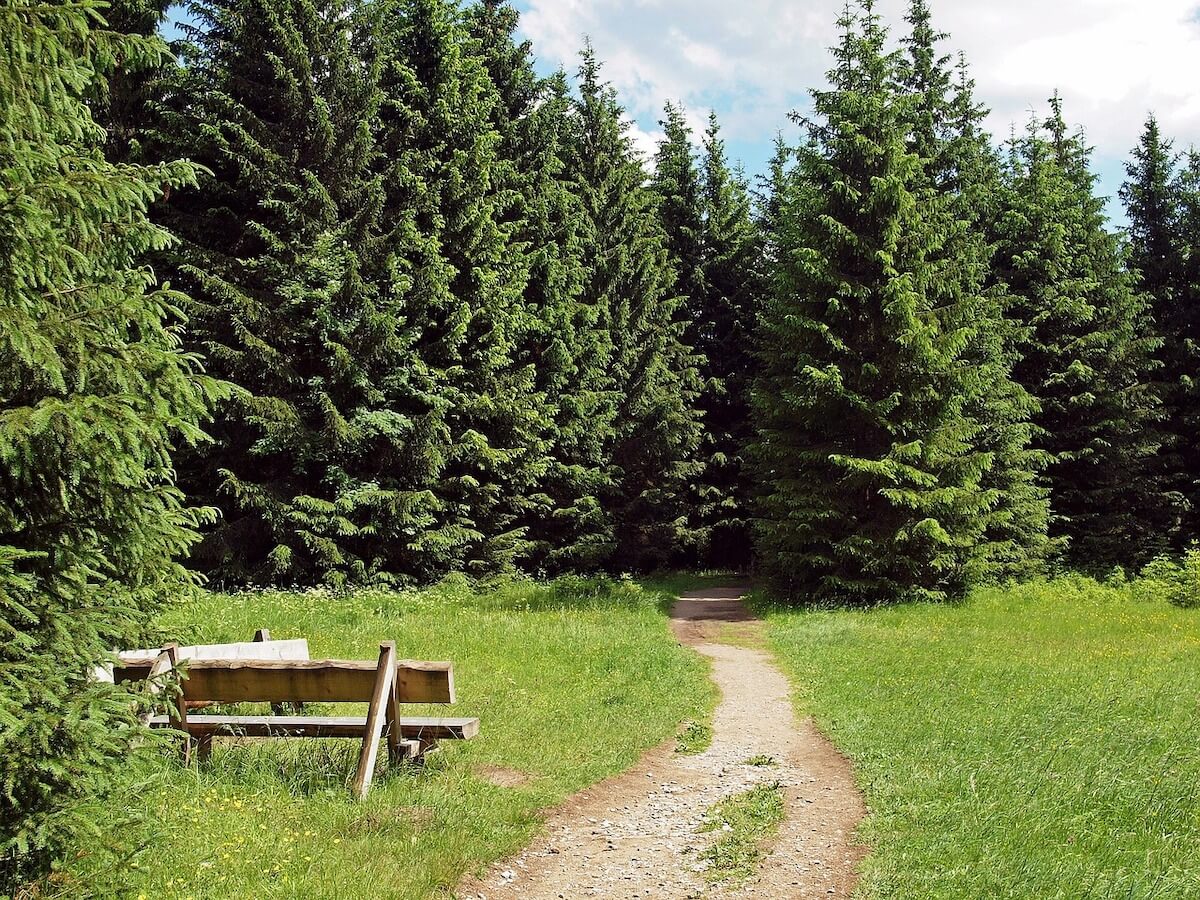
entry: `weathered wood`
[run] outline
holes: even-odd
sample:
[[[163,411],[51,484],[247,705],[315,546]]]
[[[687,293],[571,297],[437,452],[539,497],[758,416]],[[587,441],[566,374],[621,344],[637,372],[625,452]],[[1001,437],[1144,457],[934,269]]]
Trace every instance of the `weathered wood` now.
[[[180,697],[169,707],[171,711],[169,722],[171,728],[183,732],[181,752],[184,765],[190,765],[192,758],[192,739],[190,734],[187,730],[187,704],[184,697]],[[169,642],[163,649],[163,653],[169,658],[170,668],[175,669],[179,661],[178,645]]]
[[[158,678],[172,668],[170,654],[164,650],[159,652],[148,673],[149,689],[150,696],[156,696],[162,694],[162,685]],[[152,714],[148,711],[141,716],[142,725],[149,724],[152,720]]]
[[[245,642],[177,647],[177,658],[183,660],[306,660],[310,658],[307,639],[294,639],[275,641],[265,639]],[[150,668],[161,650],[133,650],[118,652],[118,662],[104,680],[120,683],[143,680],[148,677]]]
[[[480,720],[475,717],[401,717],[400,722],[402,736],[406,739],[455,739],[466,740],[476,738],[480,731]]]
[[[402,703],[456,703],[456,694],[453,669],[451,662],[422,662],[407,660],[399,660],[397,666],[396,690],[398,701]],[[417,699],[429,697],[432,699]]]
[[[251,642],[257,643],[268,642],[271,640],[269,629],[265,628],[260,628],[256,630]],[[272,713],[276,715],[282,715],[285,710],[285,704],[279,703],[273,703],[271,706]],[[295,707],[302,710],[303,704],[296,702]],[[306,644],[304,658],[309,658]]]
[[[253,738],[288,737],[330,738],[360,738],[366,725],[366,716],[296,716],[250,715],[234,716],[188,715],[188,731],[198,738],[206,735]],[[479,734],[480,727],[479,718],[457,717],[401,717],[399,721],[401,741],[472,739]],[[152,727],[165,727],[169,724],[166,716],[155,716],[147,723]]]
[[[359,799],[365,798],[371,784],[389,704],[393,702],[397,672],[395,643],[390,642],[380,644],[380,653],[363,735],[363,740],[355,776],[351,788],[352,795]]]
[[[369,790],[385,734],[390,761],[419,757],[439,739],[472,738],[479,730],[478,719],[401,718],[400,703],[451,703],[456,698],[451,663],[397,660],[394,642],[381,643],[378,662],[309,659],[307,641],[271,641],[267,629],[259,629],[250,643],[181,647],[169,645],[150,659],[150,651],[130,651],[122,655],[116,674],[121,682],[160,674],[186,661],[180,672],[182,695],[177,710],[147,719],[152,727],[174,727],[184,735],[183,754],[186,765],[194,752],[201,760],[209,756],[214,738],[222,735],[256,737],[287,736],[324,737],[354,737],[363,741],[351,792],[361,799]],[[283,716],[282,704],[305,702],[367,702],[368,715],[347,717]],[[187,712],[216,703],[264,702],[272,704],[272,716],[207,716]]]
[[[400,742],[400,747],[394,762],[399,762],[407,760],[417,760],[421,754],[421,745],[420,741],[414,740],[404,740]]]
[[[372,698],[376,677],[376,665],[365,661],[335,660],[262,661],[258,660],[223,661],[219,660],[192,660],[183,683],[184,695],[189,700],[229,703],[238,702],[362,702]],[[451,662],[399,661],[393,674],[399,702],[420,703],[453,703],[454,693]]]
[[[400,715],[400,705],[397,685],[394,682],[385,699],[385,731],[388,743],[389,761],[393,763],[400,761],[404,754],[404,744],[399,723]]]

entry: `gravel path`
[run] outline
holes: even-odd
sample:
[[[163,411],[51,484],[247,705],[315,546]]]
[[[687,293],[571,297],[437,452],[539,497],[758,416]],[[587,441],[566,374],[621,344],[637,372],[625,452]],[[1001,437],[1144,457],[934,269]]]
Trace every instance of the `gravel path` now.
[[[741,645],[761,640],[761,623],[750,618],[740,600],[740,588],[702,590],[679,599],[672,614],[672,627],[680,640],[712,660],[714,680],[723,697],[715,713],[713,746],[702,754],[687,757],[673,752],[673,745],[650,752],[631,771],[601,783],[569,799],[548,817],[546,833],[517,857],[494,867],[484,878],[463,884],[456,895],[463,900],[558,900],[562,898],[763,898],[849,897],[855,883],[855,866],[863,854],[852,835],[865,810],[846,761],[809,721],[796,721],[786,680],[764,651],[717,642],[732,635]],[[699,854],[715,836],[697,833],[710,806],[765,781],[784,785],[787,816],[772,850],[754,881],[733,890],[707,884]],[[771,756],[778,764],[754,767],[746,762],[755,756]]]

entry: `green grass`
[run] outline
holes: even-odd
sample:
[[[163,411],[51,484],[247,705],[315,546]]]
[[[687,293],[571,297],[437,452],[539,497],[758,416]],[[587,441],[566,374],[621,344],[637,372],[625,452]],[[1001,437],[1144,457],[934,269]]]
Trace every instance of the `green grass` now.
[[[705,662],[672,639],[661,610],[667,605],[663,592],[629,583],[571,579],[543,586],[517,581],[479,594],[458,583],[419,593],[360,592],[345,597],[316,592],[214,595],[170,612],[163,630],[183,641],[213,642],[248,639],[257,627],[269,627],[274,638],[308,637],[313,656],[376,659],[380,640],[394,639],[402,658],[454,660],[458,700],[451,714],[480,716],[482,735],[471,742],[447,742],[423,770],[409,767],[379,774],[367,800],[353,803],[346,790],[358,748],[354,741],[276,740],[236,746],[218,743],[211,760],[187,771],[169,756],[133,768],[131,775],[151,779],[149,788],[129,790],[125,805],[149,811],[153,827],[117,831],[124,863],[101,864],[102,854],[85,854],[70,864],[65,881],[70,892],[103,896],[173,898],[193,897],[416,898],[445,895],[461,876],[522,847],[540,825],[539,809],[634,763],[642,751],[672,737],[684,720],[704,721],[715,701]],[[529,777],[520,788],[494,786],[484,777],[488,765],[515,769]]]
[[[703,722],[688,722],[677,738],[675,752],[685,755],[697,755],[708,749],[711,745],[713,734],[712,726]]]
[[[749,758],[745,761],[746,765],[758,767],[776,766],[778,763],[774,756],[764,754],[760,754]]]
[[[699,855],[708,865],[704,875],[712,883],[737,883],[745,880],[755,873],[765,851],[765,846],[776,833],[784,817],[784,802],[781,784],[775,782],[762,784],[715,804],[708,812],[707,823],[699,830],[721,832],[716,840]]]
[[[1145,599],[1145,586],[1105,586],[1080,578],[983,591],[961,606],[918,605],[864,612],[768,611],[772,645],[798,686],[799,703],[853,760],[872,814],[862,834],[874,852],[864,863],[861,896],[871,898],[1164,898],[1200,897],[1200,611],[1175,609],[1160,599]]]

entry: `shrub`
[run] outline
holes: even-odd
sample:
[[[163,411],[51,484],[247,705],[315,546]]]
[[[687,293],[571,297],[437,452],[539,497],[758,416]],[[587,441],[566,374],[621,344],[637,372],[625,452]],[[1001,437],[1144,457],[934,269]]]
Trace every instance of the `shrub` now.
[[[1171,604],[1183,608],[1200,608],[1200,548],[1191,548],[1179,559],[1161,556],[1147,564],[1141,574],[1139,592],[1144,593],[1149,591],[1168,600]]]

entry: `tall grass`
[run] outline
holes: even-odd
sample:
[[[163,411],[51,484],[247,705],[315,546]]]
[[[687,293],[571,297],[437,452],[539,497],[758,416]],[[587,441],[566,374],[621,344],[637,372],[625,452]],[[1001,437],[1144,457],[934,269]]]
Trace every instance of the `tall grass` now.
[[[1107,585],[1074,578],[980,592],[962,606],[915,605],[865,612],[769,611],[771,641],[796,682],[801,712],[809,712],[855,763],[872,815],[862,834],[874,850],[864,866],[861,894],[870,898],[1200,898],[1200,611],[1173,608],[1144,585]]]
[[[210,761],[185,770],[170,756],[132,766],[132,786],[125,801],[151,813],[151,825],[105,838],[121,845],[127,861],[116,869],[95,867],[86,851],[67,868],[63,891],[104,896],[190,897],[425,898],[443,891],[463,874],[522,847],[539,825],[538,809],[633,763],[641,751],[670,737],[684,720],[706,720],[714,701],[705,663],[672,640],[662,613],[668,599],[662,592],[625,582],[573,579],[543,585],[514,580],[480,592],[459,581],[421,592],[215,594],[173,611],[162,623],[165,634],[189,642],[244,640],[264,626],[277,638],[308,637],[313,656],[375,659],[380,640],[395,640],[401,657],[454,660],[459,703],[448,714],[480,716],[483,731],[476,741],[446,743],[424,769],[398,769],[379,777],[365,803],[351,801],[346,788],[358,752],[355,741],[281,740],[217,745]],[[520,787],[496,786],[486,776],[495,765],[525,774]]]

